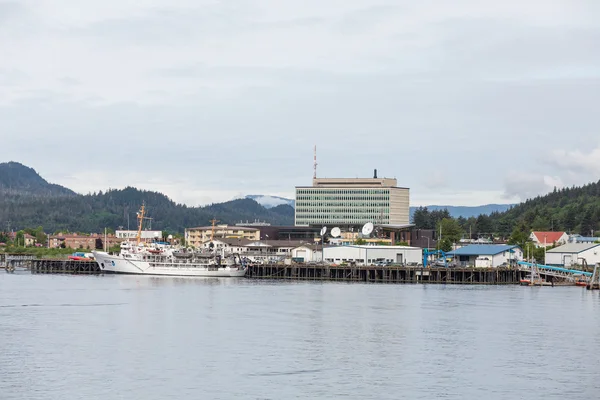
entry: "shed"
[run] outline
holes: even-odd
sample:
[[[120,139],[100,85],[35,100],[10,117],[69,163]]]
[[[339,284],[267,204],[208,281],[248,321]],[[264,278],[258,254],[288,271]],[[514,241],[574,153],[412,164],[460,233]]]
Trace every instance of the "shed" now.
[[[310,244],[305,244],[295,248],[291,250],[291,256],[293,261],[300,262],[320,262],[322,258],[322,249],[320,245]]]
[[[546,265],[564,266],[566,267],[577,264],[580,265],[584,263],[584,261],[589,265],[593,265],[600,262],[600,243],[568,243],[568,244],[555,248],[551,249],[546,252]]]

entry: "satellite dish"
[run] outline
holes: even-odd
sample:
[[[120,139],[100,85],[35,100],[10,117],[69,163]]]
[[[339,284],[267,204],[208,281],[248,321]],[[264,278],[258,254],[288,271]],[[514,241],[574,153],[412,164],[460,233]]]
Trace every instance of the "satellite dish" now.
[[[327,230],[327,227],[325,226],[323,226],[320,232],[320,235],[323,236],[324,236]]]
[[[335,238],[339,237],[341,233],[341,231],[339,227],[334,227],[331,231],[331,235]]]
[[[373,231],[374,227],[373,223],[369,222],[362,227],[362,234],[365,236],[369,236]]]

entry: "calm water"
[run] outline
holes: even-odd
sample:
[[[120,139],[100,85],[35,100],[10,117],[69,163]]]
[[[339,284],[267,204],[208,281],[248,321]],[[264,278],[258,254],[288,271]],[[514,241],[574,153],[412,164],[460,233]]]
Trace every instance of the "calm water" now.
[[[6,274],[2,271],[0,278],[0,399],[145,399],[437,399],[597,399],[600,392],[600,294],[573,287],[555,288],[430,286],[271,282],[227,279],[188,279],[121,276],[83,277]]]

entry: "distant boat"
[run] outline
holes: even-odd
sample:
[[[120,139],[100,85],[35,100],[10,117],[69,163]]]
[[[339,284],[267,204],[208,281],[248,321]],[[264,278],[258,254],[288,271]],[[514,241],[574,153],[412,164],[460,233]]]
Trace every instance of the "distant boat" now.
[[[540,277],[534,278],[533,279],[531,275],[527,275],[526,277],[520,280],[520,284],[524,286],[553,286],[553,283],[549,282],[548,282],[544,279]]]

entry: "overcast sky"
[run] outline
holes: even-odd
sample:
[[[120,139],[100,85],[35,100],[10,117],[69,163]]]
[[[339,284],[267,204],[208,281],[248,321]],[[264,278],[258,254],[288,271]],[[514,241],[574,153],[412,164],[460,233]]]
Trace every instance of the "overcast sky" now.
[[[384,0],[92,0],[0,1],[0,161],[19,161],[34,168],[46,179],[83,193],[130,185],[164,192],[177,201],[195,205],[227,200],[246,194],[269,194],[293,197],[295,185],[311,185],[313,145],[317,144],[319,177],[368,177],[376,167],[380,176],[397,177],[399,186],[410,187],[412,205],[435,204],[470,205],[513,202],[563,186],[600,180],[600,0],[453,0],[388,1]]]

